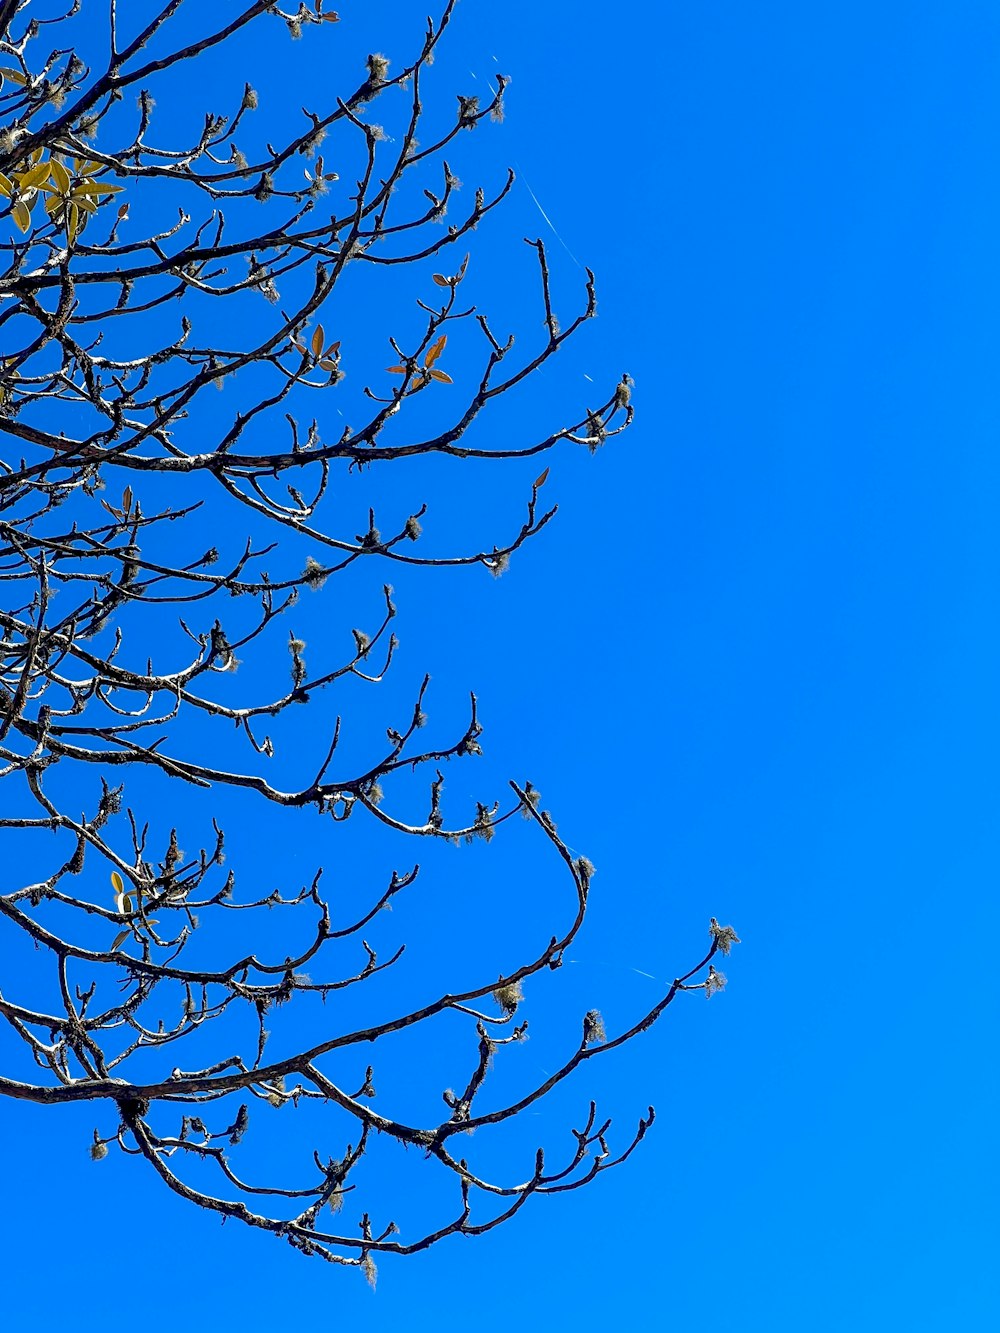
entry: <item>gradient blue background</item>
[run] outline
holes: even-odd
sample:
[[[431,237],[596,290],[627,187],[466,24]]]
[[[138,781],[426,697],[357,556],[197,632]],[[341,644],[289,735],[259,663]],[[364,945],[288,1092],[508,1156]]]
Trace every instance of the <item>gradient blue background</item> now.
[[[474,240],[475,299],[522,319],[532,274],[519,236],[545,236],[562,305],[569,310],[587,262],[599,272],[600,318],[521,399],[511,428],[535,434],[626,368],[636,377],[637,426],[593,458],[569,445],[554,457],[546,494],[561,514],[496,584],[479,573],[400,579],[401,699],[424,667],[433,671],[437,718],[458,717],[462,690],[475,687],[484,701],[486,760],[453,778],[457,796],[499,791],[508,775],[535,780],[568,840],[598,865],[590,926],[562,977],[572,1015],[595,1003],[616,1026],[655,1000],[659,984],[698,957],[712,913],[741,932],[724,997],[689,996],[642,1042],[584,1071],[552,1111],[560,1130],[596,1091],[621,1132],[652,1100],[661,1119],[633,1162],[580,1193],[537,1204],[501,1232],[380,1267],[379,1288],[190,1210],[129,1159],[86,1160],[93,1114],[2,1105],[4,1305],[12,1327],[30,1327],[57,1290],[68,1327],[97,1329],[125,1317],[153,1330],[244,1318],[249,1298],[269,1317],[382,1328],[683,1328],[715,1323],[744,1332],[967,1328],[997,1312],[995,939],[1000,733],[1000,398],[997,393],[1000,106],[1000,8],[983,2],[621,4],[463,0],[427,98],[478,91],[498,68],[512,75],[506,125],[467,136],[460,173],[470,189],[513,162],[523,183]],[[400,54],[419,33],[421,5],[344,0],[339,27],[270,47],[270,106],[283,80],[326,82],[324,52]],[[474,849],[434,863],[440,895],[541,854],[517,831],[510,851]],[[403,488],[475,531],[481,496],[462,467],[431,467],[432,498],[414,471]],[[262,853],[302,871],[326,854],[305,818],[290,842]],[[536,465],[494,476],[500,499],[520,504]],[[529,1011],[541,1060],[561,1007]],[[390,720],[383,697],[357,696],[374,734]],[[495,895],[475,908],[486,933],[504,913]],[[345,631],[331,587],[330,635]],[[389,332],[369,311],[358,326]],[[414,854],[394,846],[385,868]]]

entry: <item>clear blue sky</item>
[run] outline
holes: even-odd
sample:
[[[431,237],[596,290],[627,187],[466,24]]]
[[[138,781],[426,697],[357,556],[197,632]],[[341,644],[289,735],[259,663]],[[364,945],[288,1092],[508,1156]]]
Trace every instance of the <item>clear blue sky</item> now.
[[[589,1005],[621,1025],[699,954],[711,914],[740,930],[723,997],[690,996],[641,1042],[578,1077],[537,1130],[554,1144],[594,1092],[622,1132],[652,1101],[660,1120],[633,1161],[586,1191],[543,1202],[494,1235],[380,1267],[379,1288],[188,1209],[130,1159],[86,1160],[94,1114],[1,1105],[5,1310],[24,1328],[58,1289],[60,1313],[73,1329],[141,1318],[149,1331],[242,1318],[247,1296],[271,1317],[380,1328],[570,1329],[723,1327],[742,1333],[963,1329],[996,1316],[996,994],[988,945],[997,933],[1000,755],[1000,277],[1000,7],[984,2],[618,4],[463,0],[427,99],[479,91],[497,69],[512,75],[506,123],[465,137],[459,166],[467,191],[513,162],[521,176],[510,203],[476,235],[470,271],[476,299],[530,337],[528,234],[547,238],[560,301],[568,312],[588,262],[599,274],[600,317],[504,420],[504,429],[534,435],[627,368],[636,379],[637,426],[592,459],[572,446],[552,458],[548,490],[561,515],[501,579],[449,574],[399,580],[403,653],[387,695],[358,695],[355,716],[375,736],[425,667],[435,674],[431,716],[446,724],[471,686],[483,701],[486,759],[453,777],[456,800],[499,790],[508,776],[533,778],[569,841],[597,864],[590,926],[555,988],[540,996],[525,1056],[540,1065]],[[477,935],[505,934],[504,876],[528,876],[542,915],[562,892],[523,830],[507,843],[429,859],[428,915],[401,907],[386,934],[474,952]],[[324,51],[399,55],[418,34],[423,7],[397,0],[343,0],[341,25],[294,45],[274,39],[270,74],[240,67],[276,104],[283,81],[293,106],[333,95]],[[511,517],[537,467],[495,470],[437,467],[389,482],[389,494],[434,500],[429,542]],[[294,827],[264,819],[252,849],[261,879],[339,865],[329,832],[303,817]],[[371,599],[362,580],[303,609],[309,642],[345,634],[340,598]],[[300,1144],[289,1117],[273,1165],[322,1145],[318,1119]],[[375,838],[375,878],[415,853]],[[383,1075],[383,1097],[423,1072],[418,1060]]]

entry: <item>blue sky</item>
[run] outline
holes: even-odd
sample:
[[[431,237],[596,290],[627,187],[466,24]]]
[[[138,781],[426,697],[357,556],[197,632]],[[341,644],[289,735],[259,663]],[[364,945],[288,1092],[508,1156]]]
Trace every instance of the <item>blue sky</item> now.
[[[150,1330],[232,1316],[244,1295],[293,1317],[423,1330],[472,1317],[481,1333],[511,1328],[691,1327],[713,1320],[740,1332],[964,1328],[996,1311],[995,995],[987,946],[995,936],[1000,734],[1000,397],[997,392],[1000,103],[1000,9],[985,3],[603,5],[462,0],[427,100],[478,91],[497,69],[512,75],[506,123],[465,137],[458,169],[468,191],[514,164],[521,183],[473,241],[469,285],[527,340],[535,327],[527,236],[547,239],[559,302],[569,311],[588,263],[599,275],[600,316],[497,426],[533,436],[626,369],[636,378],[636,427],[592,457],[570,445],[553,457],[546,490],[561,514],[495,583],[480,571],[399,578],[399,684],[349,699],[361,735],[376,736],[425,668],[434,674],[431,722],[455,723],[469,687],[482,698],[486,758],[450,778],[457,803],[530,776],[571,844],[597,864],[589,928],[560,974],[539,994],[524,1059],[541,1067],[592,1004],[616,1027],[655,1001],[658,986],[698,958],[712,914],[741,932],[723,997],[688,996],[641,1042],[586,1069],[535,1125],[554,1144],[595,1094],[622,1134],[652,1101],[659,1121],[633,1161],[587,1190],[535,1206],[498,1233],[381,1267],[378,1288],[189,1210],[128,1159],[86,1160],[94,1113],[0,1105],[5,1197],[0,1240],[14,1276],[13,1317],[20,1328],[59,1273],[74,1328],[141,1316]],[[525,825],[491,845],[426,858],[427,895],[386,927],[386,941],[413,931],[430,968],[512,935],[510,894],[547,920],[562,892]],[[420,33],[420,9],[401,0],[345,1],[324,40],[275,41],[254,78],[271,104],[333,95],[327,75],[378,48],[395,57]],[[292,824],[232,805],[231,842],[271,884],[324,861],[347,888],[415,855],[380,836],[338,844],[304,816]],[[432,501],[426,539],[443,548],[486,523],[514,523],[537,465],[488,470],[438,465],[387,480],[387,498]],[[382,583],[379,569],[304,604],[305,637],[319,648],[339,643]],[[421,292],[405,285],[386,309],[335,312],[372,339]],[[379,1086],[403,1099],[438,1053],[406,1053]],[[312,1150],[290,1119],[268,1137],[274,1168]],[[349,524],[357,502],[347,481],[336,499]],[[205,819],[185,796],[177,818]],[[148,1280],[146,1255],[170,1276]]]

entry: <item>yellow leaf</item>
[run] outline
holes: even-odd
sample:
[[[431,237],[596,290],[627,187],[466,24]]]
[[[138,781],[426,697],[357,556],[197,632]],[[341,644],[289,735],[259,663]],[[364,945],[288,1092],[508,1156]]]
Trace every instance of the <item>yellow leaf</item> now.
[[[19,174],[16,178],[18,189],[23,192],[35,187],[48,179],[50,172],[50,162],[39,162],[23,173]]]
[[[81,196],[74,195],[70,196],[74,201],[74,206],[78,206],[83,209],[89,214],[95,214],[98,208],[98,203],[92,199]]]
[[[443,351],[447,341],[447,336],[442,334],[430,348],[425,355],[424,367],[429,370],[437,360]]]
[[[432,369],[430,372],[430,376],[433,380],[449,384],[453,384],[453,379],[446,373],[440,370]]]
[[[118,934],[115,938],[110,951],[112,952],[116,951],[128,936],[131,930],[127,929]]]
[[[74,186],[73,195],[85,195],[98,197],[122,192],[124,187],[111,185],[99,182],[89,181]]]
[[[118,895],[124,892],[124,882],[118,871],[112,871],[110,877],[111,883],[113,888]]]
[[[30,214],[29,210],[23,203],[19,202],[13,207],[13,217],[16,225],[22,233],[26,233],[30,225]]]
[[[323,350],[325,335],[323,325],[319,324],[316,328],[312,336],[311,343],[311,349],[314,357],[319,357]]]
[[[11,196],[13,189],[10,179],[0,171],[0,193],[7,197]]]
[[[69,192],[71,181],[69,174],[65,167],[59,162],[54,159],[51,163],[51,179],[60,193],[65,194]]]
[[[27,81],[25,76],[21,72],[7,68],[1,68],[0,75],[4,79],[9,79],[17,85],[24,86]]]
[[[66,226],[67,236],[70,244],[75,242],[80,226],[80,215],[78,207],[75,203],[69,203],[67,210],[67,221]]]

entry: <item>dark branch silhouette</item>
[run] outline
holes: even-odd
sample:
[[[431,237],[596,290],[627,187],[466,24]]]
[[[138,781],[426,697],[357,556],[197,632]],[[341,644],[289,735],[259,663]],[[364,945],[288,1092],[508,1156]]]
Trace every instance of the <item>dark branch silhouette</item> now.
[[[628,375],[570,421],[485,442],[472,428],[484,411],[541,369],[596,311],[589,269],[578,313],[559,327],[543,241],[526,241],[538,275],[543,336],[522,352],[462,295],[469,261],[463,242],[511,189],[512,174],[447,225],[458,185],[446,157],[455,138],[501,112],[504,78],[485,102],[461,96],[452,125],[420,144],[425,74],[455,8],[450,0],[399,74],[373,54],[357,87],[316,111],[304,109],[299,133],[244,153],[258,101],[250,84],[184,144],[161,142],[151,89],[169,97],[172,73],[253,26],[266,42],[338,21],[319,1],[293,11],[259,0],[214,28],[218,7],[196,7],[201,37],[171,44],[181,0],[171,0],[137,33],[116,1],[78,44],[79,0],[63,10],[7,0],[0,7],[0,576],[9,594],[0,613],[0,772],[6,781],[1,827],[8,838],[50,833],[51,867],[41,878],[0,892],[0,917],[48,962],[52,1001],[44,1012],[1,989],[0,1012],[39,1070],[33,1082],[0,1076],[0,1094],[42,1104],[87,1101],[106,1108],[91,1151],[99,1159],[111,1144],[145,1159],[170,1189],[199,1206],[283,1237],[301,1252],[374,1272],[375,1255],[413,1253],[450,1234],[481,1235],[514,1215],[531,1196],[571,1191],[628,1158],[653,1121],[652,1109],[616,1147],[592,1104],[564,1159],[550,1166],[540,1152],[513,1183],[487,1181],[457,1150],[455,1136],[505,1123],[539,1102],[576,1068],[645,1032],[681,992],[722,988],[712,960],[737,938],[713,920],[707,953],[625,1031],[609,1036],[596,1010],[585,1015],[560,1067],[509,1103],[486,1104],[482,1090],[495,1054],[526,1036],[516,1018],[525,979],[558,965],[583,924],[592,866],[569,851],[530,784],[511,783],[509,800],[447,823],[441,775],[447,762],[480,753],[476,696],[459,737],[423,742],[425,678],[406,724],[361,766],[340,765],[338,721],[321,764],[285,789],[264,776],[274,748],[266,726],[342,677],[380,681],[393,660],[395,607],[387,584],[379,620],[341,661],[311,674],[300,639],[289,636],[290,680],[240,707],[221,700],[219,686],[298,597],[353,565],[478,566],[496,574],[556,513],[539,500],[548,469],[532,485],[523,517],[503,537],[445,555],[421,554],[421,504],[382,531],[371,509],[358,532],[330,532],[318,512],[336,474],[431,454],[497,460],[545,454],[566,442],[597,449],[632,421]],[[240,899],[233,873],[222,871],[223,839],[187,859],[174,829],[158,858],[141,815],[123,806],[123,784],[136,765],[206,794],[220,785],[338,822],[365,816],[412,838],[488,839],[515,813],[530,819],[572,886],[571,908],[543,948],[503,973],[362,1028],[339,1030],[281,1059],[269,1058],[264,1017],[275,1005],[362,985],[400,957],[379,958],[360,933],[418,873],[397,874],[345,924],[335,920],[317,878],[296,894]],[[384,382],[366,387],[367,420],[329,436],[324,396],[308,424],[292,410],[339,385],[349,356],[340,285],[345,275],[441,256],[441,268],[421,298],[422,332],[394,348]],[[466,1016],[475,1053],[438,1123],[417,1126],[374,1109],[373,1068],[356,1089],[337,1083],[331,1053],[360,1048],[376,1063],[381,1040],[450,1012]],[[421,1152],[456,1184],[451,1219],[407,1237],[363,1210],[351,1227],[335,1228],[337,1208],[351,1195],[372,1132]],[[315,1152],[304,1187],[248,1184],[229,1162],[256,1099],[279,1107],[309,1099],[333,1105],[355,1123],[350,1143],[327,1158]],[[309,917],[310,939],[296,957],[273,957],[263,931],[257,948],[198,967],[188,951],[200,914],[265,913],[276,906]],[[184,521],[215,491],[226,535],[243,515],[248,529],[308,538],[322,557],[273,577],[262,563],[276,547],[247,540],[235,555],[187,548]],[[429,773],[428,816],[417,825],[392,812],[392,777],[422,769]],[[247,744],[238,768],[192,739],[202,718],[230,721]],[[448,339],[468,333],[480,341],[479,367],[462,388],[448,371]],[[189,651],[170,663],[154,629],[175,610]],[[204,398],[226,381],[239,405],[225,426],[213,428]],[[200,1053],[217,1033],[216,1056],[201,1068],[182,1069],[178,1046]],[[399,121],[391,138],[370,121],[369,109],[384,98]],[[442,426],[428,434],[413,406],[430,394]],[[217,1193],[184,1173],[194,1160],[217,1172]],[[327,165],[333,147],[357,178],[342,181]],[[345,941],[362,960],[338,971],[332,960]],[[233,1052],[250,1014],[257,1037]],[[336,328],[320,321],[336,291]],[[76,52],[95,47],[105,54],[91,67]],[[270,314],[244,318],[248,295]],[[159,1075],[140,1073],[163,1046]]]

